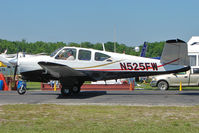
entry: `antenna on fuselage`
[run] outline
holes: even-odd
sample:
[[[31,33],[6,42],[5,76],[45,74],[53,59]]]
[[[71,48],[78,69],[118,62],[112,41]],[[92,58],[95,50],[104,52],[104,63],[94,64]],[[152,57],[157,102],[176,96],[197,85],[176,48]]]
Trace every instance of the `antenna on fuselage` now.
[[[102,43],[103,51],[105,51],[105,48],[104,43]]]

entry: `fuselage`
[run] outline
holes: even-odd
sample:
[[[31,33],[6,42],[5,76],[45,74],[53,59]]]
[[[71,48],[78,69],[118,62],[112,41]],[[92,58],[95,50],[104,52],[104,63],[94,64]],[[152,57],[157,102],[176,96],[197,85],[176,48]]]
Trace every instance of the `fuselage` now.
[[[44,81],[52,79],[57,79],[53,77],[37,63],[42,62],[50,62],[67,66],[75,70],[83,72],[87,75],[86,80],[102,80],[113,79],[133,77],[138,76],[142,76],[155,75],[161,73],[173,72],[177,71],[181,71],[185,69],[189,69],[181,65],[170,65],[174,62],[179,60],[177,59],[172,60],[169,62],[161,63],[160,60],[134,56],[129,55],[110,52],[96,50],[83,48],[69,47],[64,47],[56,52],[51,56],[40,56],[21,58],[19,60],[19,70],[22,75],[26,80],[35,81]],[[70,60],[64,59],[59,57],[63,51],[69,51],[69,49],[73,51],[74,60]]]

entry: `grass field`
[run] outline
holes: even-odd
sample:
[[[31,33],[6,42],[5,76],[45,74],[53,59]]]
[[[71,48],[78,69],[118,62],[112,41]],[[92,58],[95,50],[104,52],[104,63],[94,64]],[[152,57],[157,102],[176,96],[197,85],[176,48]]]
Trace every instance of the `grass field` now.
[[[152,107],[130,106],[91,106],[87,105],[76,106],[54,105],[50,104],[40,105],[22,105],[6,105],[0,106],[0,133],[26,133],[43,132],[52,133],[56,132],[81,133],[121,133],[123,132],[128,133],[132,132],[133,133],[199,133],[199,106],[187,107]]]
[[[141,86],[135,86],[135,88],[141,88],[145,90],[160,90],[156,87],[152,87],[151,88],[150,83],[137,83]],[[183,87],[182,85],[182,89],[185,90],[199,90],[199,87],[198,86],[194,87]],[[169,87],[169,90],[179,90],[179,87]]]
[[[41,82],[27,82],[27,88],[30,90],[40,90],[41,88]]]

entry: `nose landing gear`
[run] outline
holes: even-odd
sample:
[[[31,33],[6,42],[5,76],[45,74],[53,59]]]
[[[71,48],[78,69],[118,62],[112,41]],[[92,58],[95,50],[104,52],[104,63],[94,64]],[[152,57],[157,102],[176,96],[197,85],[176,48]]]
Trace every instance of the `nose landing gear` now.
[[[27,89],[25,84],[22,80],[21,83],[18,87],[17,85],[17,90],[18,94],[22,95],[25,94]],[[19,84],[19,83],[18,82],[18,84]]]

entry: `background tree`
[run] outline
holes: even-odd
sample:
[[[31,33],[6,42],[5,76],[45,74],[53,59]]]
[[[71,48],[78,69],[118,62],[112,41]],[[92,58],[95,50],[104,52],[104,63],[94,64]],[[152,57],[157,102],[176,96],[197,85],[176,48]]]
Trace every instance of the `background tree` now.
[[[33,54],[44,53],[49,54],[61,47],[67,46],[71,46],[87,48],[92,48],[98,50],[103,50],[102,43],[97,43],[93,44],[89,42],[85,42],[79,43],[71,42],[67,44],[63,42],[46,42],[40,41],[32,42],[28,42],[24,39],[23,39],[20,41],[11,41],[0,39],[0,51],[1,53],[5,51],[7,49],[8,53],[7,51],[8,54],[16,53],[19,51],[28,53]],[[165,42],[155,42],[153,43],[148,43],[147,51],[146,56],[149,57],[157,57],[161,56],[162,50]],[[139,56],[140,54],[140,52],[135,52],[134,48],[136,47],[127,46],[124,44],[120,44],[116,42],[116,52],[119,53],[125,53],[126,54]],[[107,42],[105,43],[104,43],[106,51],[114,52],[114,42]],[[139,45],[140,49],[142,49],[143,45]]]

